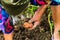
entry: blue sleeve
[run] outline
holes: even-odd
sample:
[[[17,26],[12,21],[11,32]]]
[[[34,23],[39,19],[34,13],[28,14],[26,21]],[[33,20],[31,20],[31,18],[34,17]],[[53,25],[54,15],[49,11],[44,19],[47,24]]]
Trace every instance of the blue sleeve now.
[[[6,9],[2,9],[2,16],[8,18],[9,16],[9,14],[4,10]]]
[[[36,1],[37,0],[30,0],[30,2],[32,5],[36,5],[37,6],[38,5]]]
[[[59,3],[60,3],[60,0],[52,0]]]

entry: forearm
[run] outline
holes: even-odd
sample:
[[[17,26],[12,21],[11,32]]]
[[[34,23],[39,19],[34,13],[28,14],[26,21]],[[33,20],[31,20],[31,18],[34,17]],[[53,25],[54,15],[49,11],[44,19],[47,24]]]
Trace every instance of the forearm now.
[[[47,7],[47,5],[43,5],[45,6],[39,7],[39,8],[35,13],[32,19],[30,20],[36,21],[40,20],[45,11]]]

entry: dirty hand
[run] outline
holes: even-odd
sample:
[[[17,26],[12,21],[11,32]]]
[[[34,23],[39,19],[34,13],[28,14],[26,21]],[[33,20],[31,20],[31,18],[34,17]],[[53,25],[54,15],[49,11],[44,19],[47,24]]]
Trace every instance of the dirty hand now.
[[[34,25],[31,23],[27,22],[26,21],[23,25],[24,28],[28,29],[32,27]]]
[[[30,26],[32,27],[27,30],[32,30],[36,28],[38,24],[39,26],[40,22],[41,21],[35,21],[33,22],[35,23],[31,23],[34,21],[29,20],[30,21],[28,22],[33,24],[33,26]]]
[[[33,24],[33,21],[29,20],[29,21],[24,23],[23,26],[25,28],[29,30],[32,30],[36,28],[37,26],[38,24],[39,26],[40,21],[35,21]]]

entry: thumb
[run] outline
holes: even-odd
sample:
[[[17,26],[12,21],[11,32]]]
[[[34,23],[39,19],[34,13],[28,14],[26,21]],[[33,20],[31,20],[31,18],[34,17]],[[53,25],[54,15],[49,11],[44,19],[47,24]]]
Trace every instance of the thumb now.
[[[32,30],[36,28],[37,26],[37,24],[38,26],[40,22],[38,21],[39,22],[35,22],[33,27],[31,28],[28,29],[31,30]]]
[[[31,23],[33,22],[33,21],[32,19],[27,22]]]

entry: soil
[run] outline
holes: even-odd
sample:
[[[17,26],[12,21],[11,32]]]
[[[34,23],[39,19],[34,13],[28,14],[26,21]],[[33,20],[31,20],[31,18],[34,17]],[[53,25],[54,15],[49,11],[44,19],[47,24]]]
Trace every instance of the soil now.
[[[14,35],[13,40],[51,40],[50,28],[48,22],[47,21],[47,17],[46,16],[48,15],[44,14],[42,18],[41,24],[38,26],[33,30],[28,30],[22,27],[20,27],[18,31],[14,31]],[[3,34],[4,33],[0,32],[0,40],[3,40]]]

